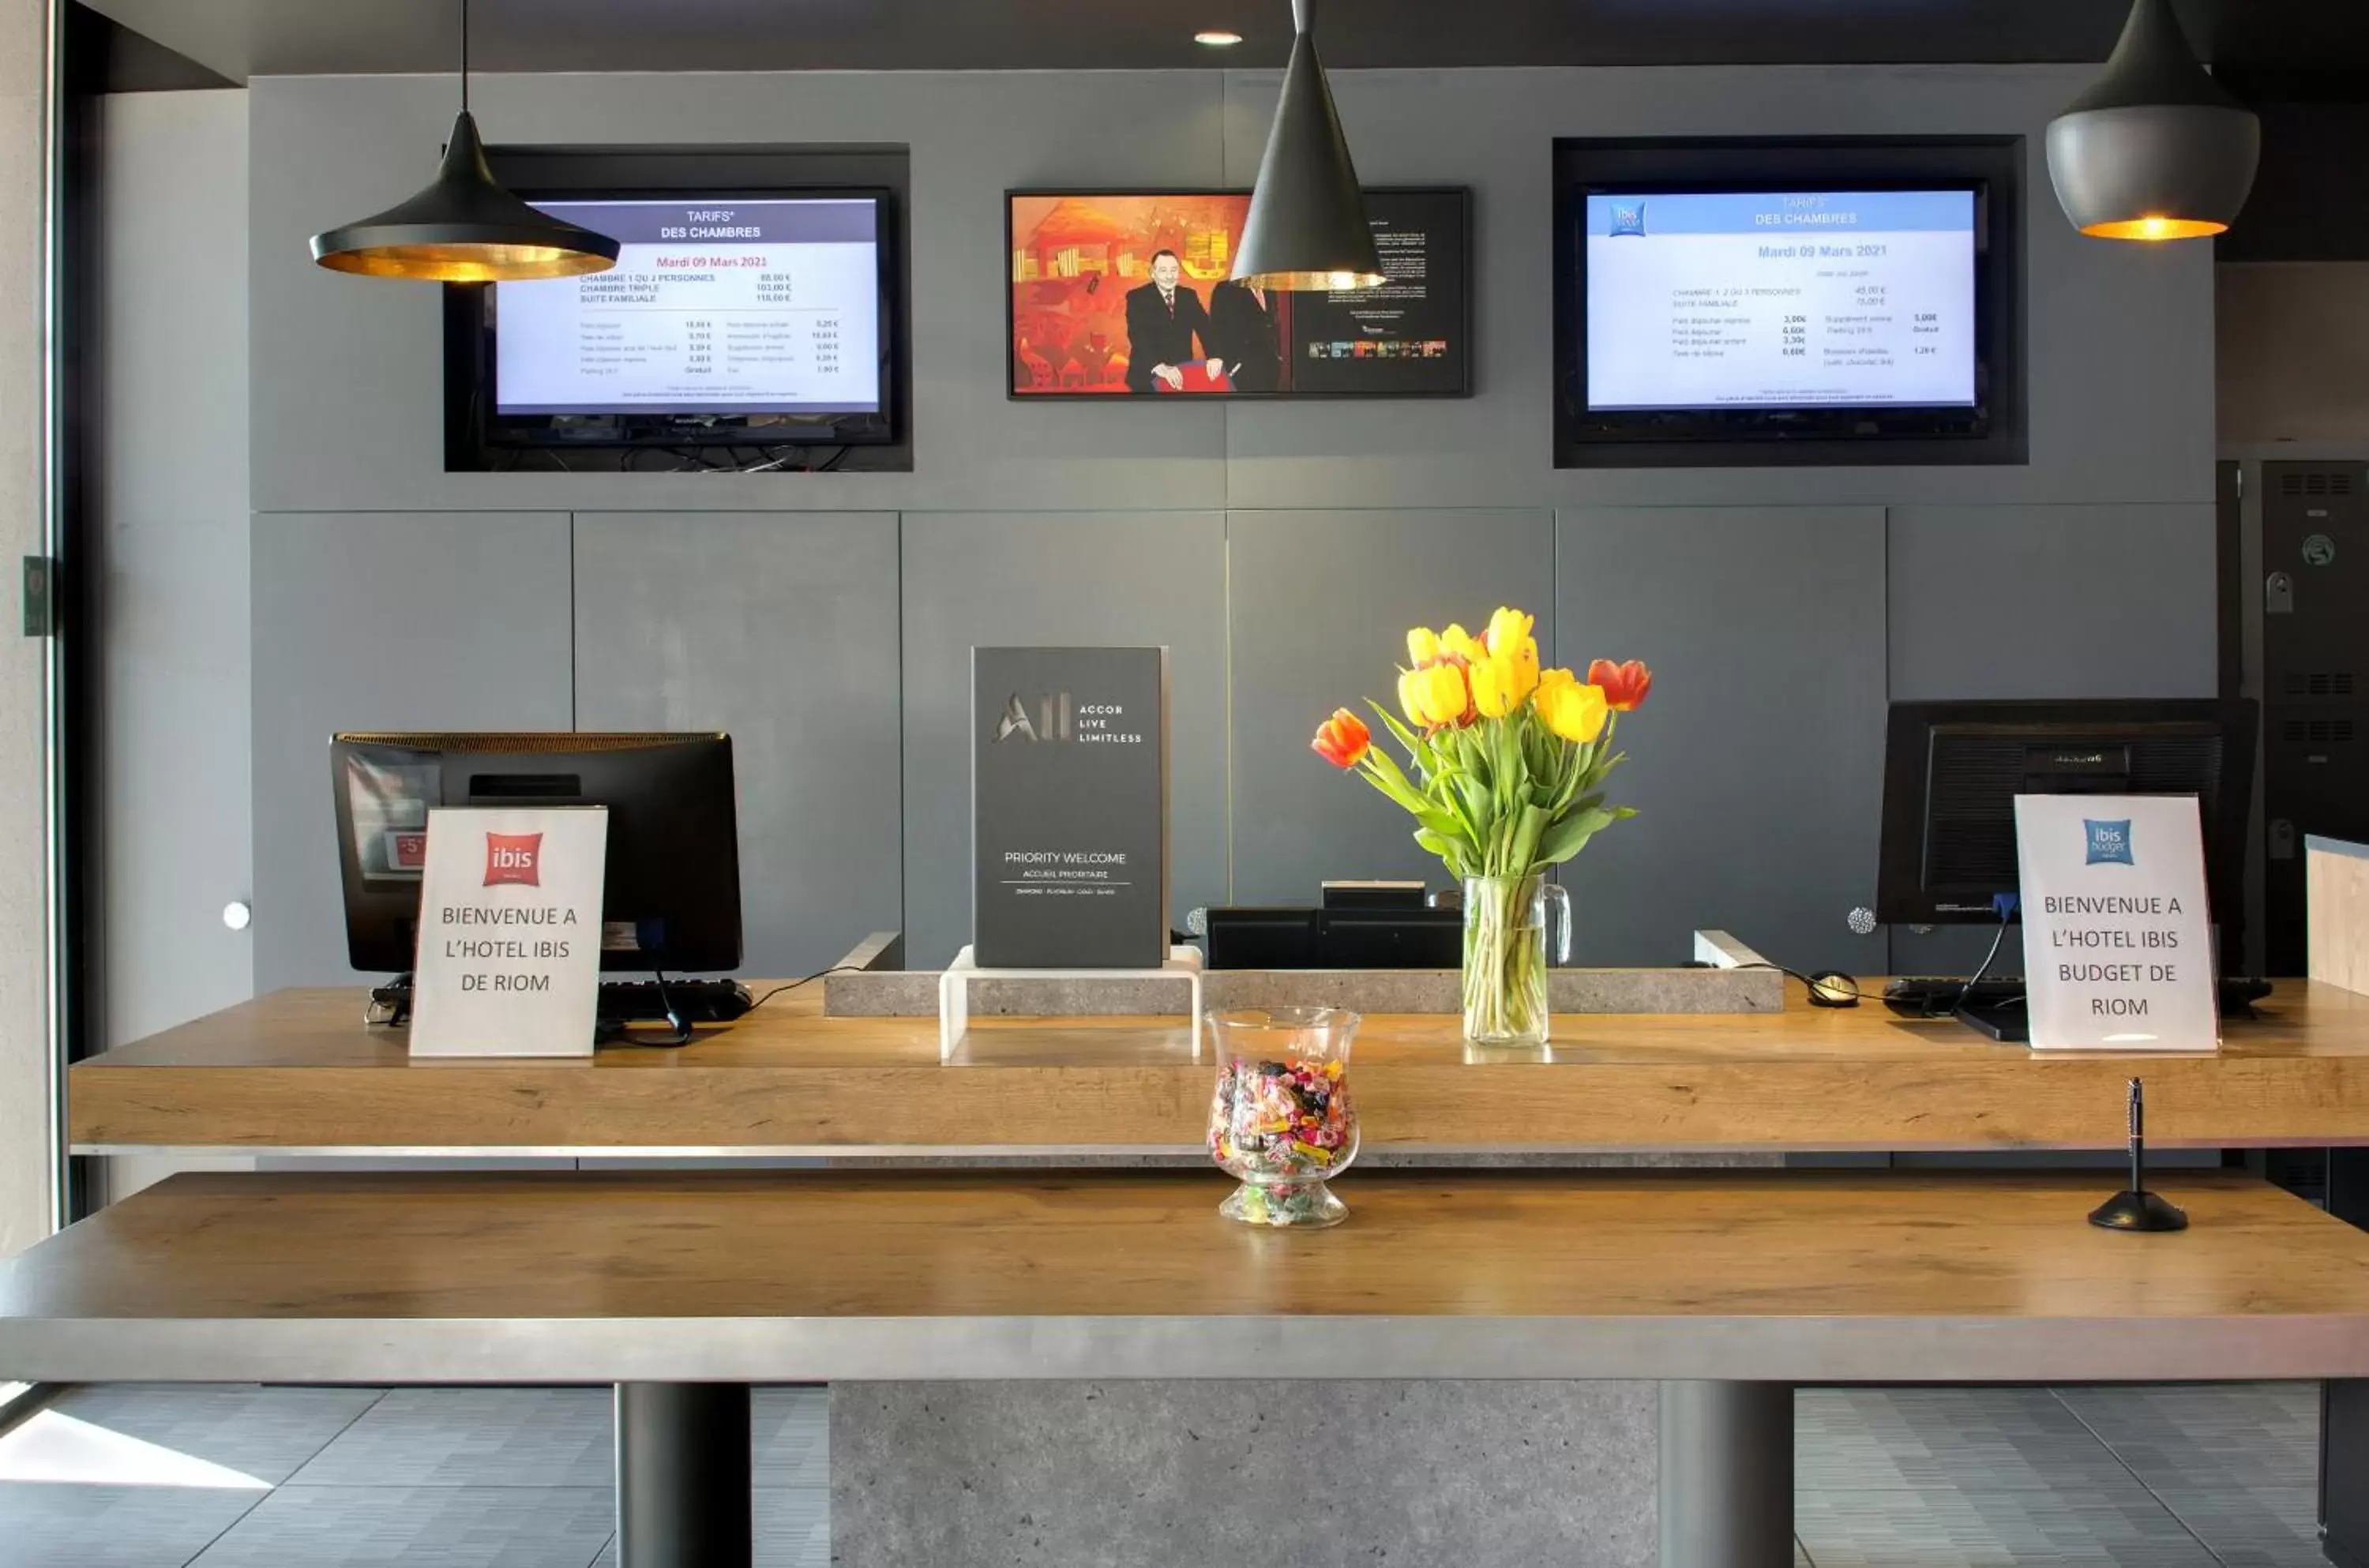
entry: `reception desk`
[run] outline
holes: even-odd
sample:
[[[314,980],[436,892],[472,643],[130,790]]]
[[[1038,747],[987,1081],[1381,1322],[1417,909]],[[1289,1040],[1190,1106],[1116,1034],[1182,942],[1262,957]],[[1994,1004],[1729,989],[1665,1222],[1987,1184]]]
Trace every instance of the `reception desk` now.
[[[1294,1539],[1293,1564],[1364,1560],[1365,1516],[1421,1518],[1452,1540],[1476,1496],[1491,1506],[1489,1549],[1466,1535],[1453,1560],[1484,1568],[1651,1562],[1634,1549],[1654,1539],[1668,1568],[1791,1568],[1793,1383],[2369,1377],[2369,1236],[2265,1184],[2228,1173],[2182,1173],[2166,1187],[2196,1222],[2180,1235],[2108,1235],[2084,1222],[2096,1184],[2062,1176],[1766,1172],[1350,1174],[1351,1222],[1322,1233],[1254,1230],[1217,1219],[1215,1173],[818,1173],[797,1175],[665,1173],[178,1175],[0,1265],[0,1373],[52,1379],[419,1382],[617,1382],[623,1568],[747,1568],[749,1382],[832,1382],[835,1563],[1222,1562],[1212,1533]],[[1052,1386],[1075,1421],[988,1452],[944,1440],[945,1406],[977,1402],[981,1387]],[[1358,1384],[1418,1386],[1436,1423],[1494,1440],[1474,1455],[1426,1425],[1339,1421]],[[1163,1505],[1176,1443],[1217,1444],[1228,1520]],[[1113,1413],[1104,1388],[1147,1380],[1187,1391],[1206,1429],[1161,1411]],[[841,1392],[903,1425],[885,1458],[876,1433],[841,1453]],[[1574,1506],[1596,1534],[1555,1544],[1556,1529],[1508,1528],[1507,1514],[1570,1528]],[[1096,1501],[1083,1537],[1063,1505],[1084,1476]]]
[[[1188,1405],[1263,1468],[1327,1453],[1338,1516],[1385,1518],[1420,1494],[1439,1529],[1531,1544],[1466,1561],[1527,1564],[1539,1541],[1580,1540],[1569,1562],[1619,1568],[1790,1568],[1791,1385],[1805,1381],[2173,1380],[2369,1375],[2369,1240],[2297,1198],[2234,1174],[2182,1172],[2164,1184],[2197,1221],[2180,1236],[2109,1235],[2084,1220],[2112,1178],[1786,1172],[1661,1176],[1351,1171],[1339,1181],[1350,1225],[1320,1234],[1253,1231],[1218,1219],[1219,1174],[1081,1172],[1084,1166],[1199,1151],[1214,1070],[1179,1019],[982,1020],[943,1066],[933,1019],[829,1019],[801,992],[679,1049],[610,1046],[589,1059],[410,1061],[399,1033],[366,1025],[359,990],[280,992],[73,1066],[69,1128],[77,1151],[687,1160],[723,1155],[922,1164],[930,1169],[737,1176],[685,1171],[182,1176],[103,1213],[0,1272],[0,1377],[616,1381],[626,1535],[648,1544],[730,1511],[736,1384],[831,1380],[836,1558],[853,1568],[915,1561],[916,1508],[929,1512],[930,1561],[1067,1562],[1029,1520],[1053,1481],[1103,1496],[1095,1539],[1125,1562],[1193,1561],[1194,1539],[1132,1485],[1174,1435],[1152,1411]],[[1674,1152],[1768,1164],[1793,1151],[2112,1150],[2123,1142],[2127,1078],[2144,1076],[2155,1142],[2194,1149],[2369,1145],[2369,997],[2297,981],[2227,1028],[2220,1054],[2045,1057],[1872,1006],[1760,1014],[1561,1017],[1548,1051],[1468,1051],[1452,1016],[1369,1017],[1351,1067],[1371,1164]],[[1423,1389],[1419,1407],[1482,1443],[1445,1452],[1433,1428],[1371,1421],[1356,1388],[1375,1379]],[[995,1457],[943,1436],[953,1408],[1028,1435]],[[1559,1470],[1507,1488],[1509,1456],[1551,1453]],[[1169,1391],[1146,1402],[1105,1396],[1107,1379]]]
[[[411,1061],[398,1032],[364,1024],[360,990],[281,991],[73,1065],[68,1076],[70,1139],[81,1154],[167,1150],[506,1155],[1119,1156],[1200,1150],[1214,1070],[1193,1059],[1191,1032],[1179,1019],[980,1020],[953,1064],[939,1064],[934,1020],[823,1018],[810,992],[788,996],[679,1050],[608,1047],[590,1059]],[[2128,1076],[2146,1078],[2151,1141],[2163,1148],[2369,1145],[2369,998],[2325,983],[2283,983],[2253,1019],[2230,1020],[2218,1055],[2041,1055],[1991,1042],[1952,1021],[1903,1021],[1877,1005],[1755,1015],[1581,1015],[1556,1019],[1554,1046],[1538,1054],[1469,1051],[1453,1016],[1375,1016],[1360,1033],[1352,1067],[1368,1149],[1379,1154],[2110,1150],[2123,1143]]]

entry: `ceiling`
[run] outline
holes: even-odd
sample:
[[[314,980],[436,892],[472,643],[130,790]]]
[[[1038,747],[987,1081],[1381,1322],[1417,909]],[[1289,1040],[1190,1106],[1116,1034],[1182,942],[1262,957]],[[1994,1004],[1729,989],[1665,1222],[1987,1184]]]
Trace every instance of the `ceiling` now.
[[[1280,65],[1289,40],[1288,0],[475,0],[473,62],[489,72],[833,69],[1134,69]],[[1320,14],[1326,61],[1334,67],[2096,61],[2111,51],[2128,0],[1333,0]],[[457,0],[88,0],[96,9],[223,75],[449,71],[459,52]],[[2175,0],[2197,48],[2222,67],[2259,74],[2369,74],[2369,0]],[[1246,41],[1231,51],[1196,46],[1190,34],[1207,27],[1238,30]]]

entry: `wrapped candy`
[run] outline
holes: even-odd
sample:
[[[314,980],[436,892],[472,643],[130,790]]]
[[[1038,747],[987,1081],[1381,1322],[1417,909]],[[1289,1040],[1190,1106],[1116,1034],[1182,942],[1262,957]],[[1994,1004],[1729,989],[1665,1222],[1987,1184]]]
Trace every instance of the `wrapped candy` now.
[[[1321,1226],[1340,1222],[1347,1209],[1323,1185],[1347,1166],[1358,1150],[1358,1127],[1347,1081],[1347,1059],[1358,1015],[1331,1009],[1280,1009],[1216,1014],[1210,1021],[1221,1051],[1207,1139],[1212,1159],[1243,1184],[1221,1207],[1221,1213],[1245,1222],[1279,1226]]]

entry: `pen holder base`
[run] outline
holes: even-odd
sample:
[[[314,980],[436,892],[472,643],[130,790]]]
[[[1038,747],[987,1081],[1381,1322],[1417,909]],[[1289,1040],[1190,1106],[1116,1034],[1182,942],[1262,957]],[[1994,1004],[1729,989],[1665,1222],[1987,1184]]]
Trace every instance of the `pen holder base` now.
[[[2169,1232],[2186,1230],[2189,1221],[2184,1212],[2154,1192],[2124,1191],[2109,1199],[2088,1216],[2092,1225],[2110,1230],[2141,1232]]]

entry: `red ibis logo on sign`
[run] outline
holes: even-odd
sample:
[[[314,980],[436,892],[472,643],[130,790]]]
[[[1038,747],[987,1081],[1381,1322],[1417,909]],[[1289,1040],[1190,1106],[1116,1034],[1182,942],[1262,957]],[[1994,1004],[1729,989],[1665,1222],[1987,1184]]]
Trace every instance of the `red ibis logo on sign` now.
[[[539,887],[539,858],[543,833],[511,834],[486,833],[486,864],[484,887],[509,884]]]

